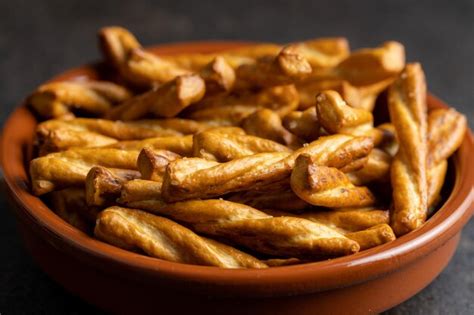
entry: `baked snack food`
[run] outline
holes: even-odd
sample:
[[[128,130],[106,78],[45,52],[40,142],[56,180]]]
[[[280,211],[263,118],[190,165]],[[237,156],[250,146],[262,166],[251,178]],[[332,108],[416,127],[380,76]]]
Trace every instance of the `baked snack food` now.
[[[43,121],[37,127],[35,158],[30,161],[31,188],[34,194],[42,197],[61,218],[83,232],[123,249],[169,261],[227,268],[265,268],[310,262],[349,255],[387,243],[420,226],[436,209],[443,197],[442,189],[449,158],[460,144],[466,129],[465,117],[453,110],[437,109],[427,114],[425,98],[426,92],[423,73],[419,64],[405,64],[404,47],[398,42],[387,42],[379,47],[351,51],[345,38],[314,39],[285,45],[259,44],[222,52],[157,55],[146,51],[131,32],[119,27],[106,27],[100,31],[99,38],[108,68],[107,82],[99,75],[95,81],[82,80],[49,83],[37,89],[28,99],[29,104]],[[390,113],[390,118],[379,114],[384,106]]]

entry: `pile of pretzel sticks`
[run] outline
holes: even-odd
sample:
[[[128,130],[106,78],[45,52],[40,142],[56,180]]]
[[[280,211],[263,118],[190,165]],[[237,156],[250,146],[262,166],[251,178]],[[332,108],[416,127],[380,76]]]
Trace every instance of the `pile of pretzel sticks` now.
[[[121,248],[174,262],[231,268],[262,268],[322,260],[351,254],[383,244],[420,227],[439,204],[449,158],[459,147],[466,131],[466,117],[452,109],[427,109],[425,76],[419,63],[405,64],[404,46],[396,42],[387,42],[379,47],[351,51],[345,38],[315,39],[286,45],[260,44],[209,54],[156,55],[146,51],[128,30],[118,27],[106,27],[99,31],[100,46],[111,74],[109,80],[76,80],[48,83],[39,87],[28,99],[29,106],[43,121],[38,124],[36,136],[37,157],[30,162],[31,187],[34,194],[43,197],[61,218],[86,233]],[[389,118],[375,126],[373,110],[376,106],[388,108]]]

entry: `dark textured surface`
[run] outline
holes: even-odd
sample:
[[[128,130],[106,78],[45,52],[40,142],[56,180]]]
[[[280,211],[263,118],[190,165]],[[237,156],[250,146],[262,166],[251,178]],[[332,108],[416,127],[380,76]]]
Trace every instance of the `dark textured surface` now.
[[[12,1],[0,0],[0,101],[3,107],[0,118],[2,124],[17,103],[37,85],[51,76],[71,67],[99,58],[94,35],[100,26],[118,24],[130,28],[145,45],[177,41],[209,39],[244,39],[282,42],[314,37],[339,35],[348,36],[353,48],[376,45],[391,38],[405,43],[409,60],[418,60],[423,64],[431,91],[467,115],[473,127],[473,99],[474,11],[474,1],[334,1],[213,1],[143,1],[130,1],[119,6],[118,1]],[[0,199],[0,314],[42,313],[47,314],[83,314],[97,311],[67,293],[38,269],[24,250],[17,234],[13,218],[2,192]],[[431,285],[408,301],[388,312],[390,314],[474,314],[474,223],[472,219],[464,230],[460,246],[448,267]]]

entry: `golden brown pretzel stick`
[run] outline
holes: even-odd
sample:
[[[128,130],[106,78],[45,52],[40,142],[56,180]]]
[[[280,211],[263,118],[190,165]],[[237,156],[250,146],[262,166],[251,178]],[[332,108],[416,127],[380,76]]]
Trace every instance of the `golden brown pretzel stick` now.
[[[144,51],[139,43],[132,33],[125,29],[120,27],[105,27],[100,30],[99,35],[99,39],[101,48],[106,60],[115,68],[126,81],[136,86],[147,87],[166,82],[173,79],[177,76],[189,73],[189,71],[180,67],[174,63]]]
[[[192,134],[210,128],[207,124],[202,123],[191,120],[178,118],[160,119],[142,120],[125,122],[121,121],[114,121],[102,119],[77,118],[66,121],[62,120],[50,120],[40,123],[37,128],[39,133],[44,134],[55,130],[64,129],[80,132],[92,132],[119,140],[136,140],[162,136],[170,136],[186,134]]]
[[[305,57],[310,65],[318,68],[334,66],[344,59],[349,53],[348,41],[344,38],[337,37],[333,38],[318,38],[300,42],[292,43],[298,48],[298,53]],[[243,64],[249,64],[254,63],[256,59],[267,56],[277,55],[282,48],[281,46],[274,44],[257,44],[219,52],[218,55],[223,57],[234,69]],[[161,57],[172,62],[184,68],[196,71],[200,69],[214,58],[217,54],[179,54],[170,56],[163,56]]]
[[[267,139],[286,145],[291,148],[295,149],[300,147],[303,145],[304,141],[287,130],[283,125],[280,116],[275,112],[269,109],[260,109],[250,115],[242,121],[242,127],[248,134]]]
[[[285,116],[283,120],[283,126],[292,133],[298,137],[308,142],[314,141],[319,137],[320,131],[320,125],[317,116],[317,111],[315,105],[303,111],[294,111]]]
[[[348,56],[350,52],[349,48],[349,44],[346,38],[338,37],[332,38],[320,38],[294,43],[299,54],[303,56],[313,68],[327,68],[335,66],[338,64]]]
[[[350,254],[358,251],[358,245],[354,242],[349,240],[339,233],[326,226],[300,218],[290,217],[273,217],[255,209],[244,205],[223,200],[200,200],[181,202],[173,204],[163,205],[160,201],[146,200],[129,204],[133,207],[141,208],[151,212],[170,217],[179,222],[185,223],[190,226],[196,231],[204,234],[222,237],[261,253],[286,257],[307,258],[314,258],[324,256],[338,256]]]
[[[116,169],[117,172],[126,176],[134,176],[137,174],[136,167],[136,160],[140,151],[128,151],[110,148],[87,148],[85,149],[71,149],[67,151],[49,154],[49,155],[33,159],[30,163],[29,171],[31,179],[33,194],[40,195],[61,188],[73,186],[82,186],[90,169],[94,166],[98,165]]]
[[[307,109],[316,105],[316,100],[315,96],[324,91],[328,90],[332,90],[337,91],[348,104],[353,107],[358,107],[361,102],[361,96],[358,89],[346,81],[338,79],[320,79],[310,80],[312,79],[301,82],[295,84],[300,98],[300,102],[298,108],[299,110],[303,110]]]
[[[363,250],[392,241],[396,238],[393,231],[388,224],[389,222],[389,210],[377,210],[369,208],[352,208],[354,209],[342,210],[320,211],[306,211],[298,215],[281,211],[267,210],[264,212],[274,216],[293,216],[310,220],[332,228],[349,238],[357,242],[360,246],[361,250]]]
[[[38,127],[36,135],[36,143],[38,147],[38,155],[43,156],[50,153],[64,151],[71,148],[99,147],[113,144],[119,142],[116,139],[98,134],[94,132],[72,130],[70,129],[62,129],[50,130],[39,128]]]
[[[119,247],[127,249],[141,249],[150,256],[174,262],[213,266],[225,268],[267,268],[264,263],[249,255],[236,249],[213,240],[207,239],[199,236],[188,229],[168,219],[162,218],[142,211],[118,207],[110,207],[103,211],[98,218],[95,233],[97,237]]]
[[[162,150],[152,150],[148,148],[143,148],[140,153],[137,160],[137,168],[141,174],[141,178],[144,179],[162,182],[163,177],[166,170],[167,165],[172,161],[181,157],[177,154],[170,151]]]
[[[322,71],[316,71],[311,75],[311,79],[340,79],[345,80],[356,86],[365,86],[377,83],[395,76],[402,70],[405,64],[405,53],[403,45],[394,41],[385,42],[381,47],[365,49],[361,49],[352,53],[344,60],[335,67]]]
[[[285,46],[276,56],[267,56],[260,58],[253,64],[243,64],[236,69],[236,79],[235,88],[241,90],[256,87],[268,87],[291,84],[301,80],[309,75],[312,70],[311,66],[305,58],[298,53],[298,48],[293,45]]]
[[[114,172],[102,166],[96,166],[91,168],[87,174],[85,181],[85,198],[88,205],[93,206],[102,207],[114,204],[116,199],[120,196],[122,187],[123,184],[128,181],[140,177],[140,173],[131,173],[124,176],[121,174],[114,174]]]
[[[360,250],[363,250],[387,243],[396,239],[396,237],[391,227],[387,224],[381,224],[369,228],[365,230],[349,233],[345,234],[346,237],[357,242],[360,246]]]
[[[258,137],[247,135],[224,134],[215,132],[211,128],[210,130],[195,134],[193,138],[193,152],[195,157],[200,157],[221,162],[224,162],[243,157],[259,153],[270,152],[292,152],[289,148],[276,142]]]
[[[41,86],[29,96],[28,103],[38,114],[44,118],[60,118],[62,119],[74,117],[73,110],[77,109],[97,116],[101,116],[115,104],[129,99],[131,95],[129,91],[123,87],[110,82],[86,81],[65,81],[61,82],[54,82],[45,84]]]
[[[436,202],[444,182],[445,175],[447,170],[447,158],[453,154],[459,147],[464,137],[467,127],[466,117],[453,109],[435,109],[430,112],[428,116],[428,148],[427,167],[428,171],[427,175],[428,185],[428,207],[433,206]]]
[[[157,88],[145,93],[132,98],[111,110],[107,115],[109,119],[128,120],[134,120],[142,118],[148,114],[152,114],[158,117],[164,117],[168,118],[176,116],[180,112],[189,105],[198,101],[204,96],[205,90],[205,82],[199,75],[183,75]]]
[[[392,163],[391,170],[391,180],[393,192],[393,211],[391,225],[396,235],[402,235],[415,229],[425,222],[427,213],[427,186],[426,175],[427,145],[427,123],[426,86],[424,74],[419,63],[409,64],[389,88],[388,103],[391,120],[396,130],[399,145],[399,149]]]
[[[81,231],[87,234],[92,234],[93,228],[93,222],[95,222],[95,218],[89,218],[93,212],[95,217],[96,212],[88,209],[85,201],[84,190],[80,188],[68,188],[58,191],[54,191],[48,196],[51,203],[51,207],[54,212],[64,220]]]
[[[274,110],[281,118],[297,108],[299,100],[298,93],[293,85],[278,86],[261,90],[257,92],[250,92],[237,95],[227,95],[223,94],[210,97],[204,99],[200,102],[191,106],[185,114],[186,117],[200,121],[213,120],[219,120],[228,121],[229,124],[238,124],[246,117],[259,109],[266,108]]]
[[[368,188],[354,186],[343,172],[337,169],[324,166],[320,166],[314,162],[310,156],[306,154],[301,154],[297,159],[291,175],[291,187],[295,194],[303,200],[313,205],[333,208],[346,207],[357,207],[370,206],[374,204],[375,198]]]
[[[252,189],[282,180],[289,177],[297,156],[303,153],[313,156],[315,163],[332,167],[342,168],[353,161],[365,157],[373,147],[372,139],[365,137],[355,137],[343,135],[334,135],[327,137],[323,137],[290,154],[282,152],[256,154],[224,163],[219,163],[198,158],[184,159],[177,160],[170,163],[164,178],[163,187],[163,198],[168,201],[175,201],[194,198],[203,198],[222,195],[226,193]]]
[[[361,169],[347,174],[348,177],[353,184],[358,186],[367,184],[367,183],[375,181],[378,182],[388,182],[390,178],[390,167],[392,159],[390,155],[379,149],[374,148],[369,155],[367,163]]]
[[[189,135],[187,136],[179,136],[161,137],[151,138],[143,140],[123,141],[117,142],[106,147],[124,150],[129,150],[138,151],[146,147],[148,148],[155,149],[167,150],[183,156],[192,156],[193,136]]]

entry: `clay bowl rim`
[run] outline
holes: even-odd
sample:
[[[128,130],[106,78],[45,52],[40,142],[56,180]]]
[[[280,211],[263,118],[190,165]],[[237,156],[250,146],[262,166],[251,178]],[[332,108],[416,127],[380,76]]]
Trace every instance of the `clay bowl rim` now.
[[[176,263],[129,252],[94,239],[74,228],[60,218],[43,203],[39,198],[32,195],[27,188],[28,177],[20,154],[21,146],[26,140],[31,147],[32,134],[28,135],[15,127],[18,123],[35,124],[36,120],[23,103],[8,118],[4,125],[0,146],[1,162],[5,180],[11,196],[25,218],[42,231],[47,233],[50,242],[60,241],[64,250],[78,257],[113,265],[129,271],[133,270],[135,275],[141,274],[154,279],[171,279],[177,281],[190,281],[228,287],[263,288],[284,293],[288,282],[310,284],[304,291],[320,291],[358,283],[379,277],[404,266],[428,254],[443,244],[459,232],[473,214],[474,190],[474,168],[469,168],[469,155],[474,154],[473,134],[468,130],[460,148],[452,158],[454,166],[455,178],[452,192],[442,207],[420,228],[389,243],[352,255],[325,261],[264,269],[224,269],[213,267]],[[197,52],[205,53],[248,45],[251,42],[223,41],[210,41],[208,42],[185,42],[160,45],[148,49],[154,53],[167,54]],[[89,64],[81,67],[74,68],[54,77],[51,81],[83,76],[97,78],[97,64]],[[428,103],[431,108],[448,107],[445,103],[433,96],[428,94]]]

